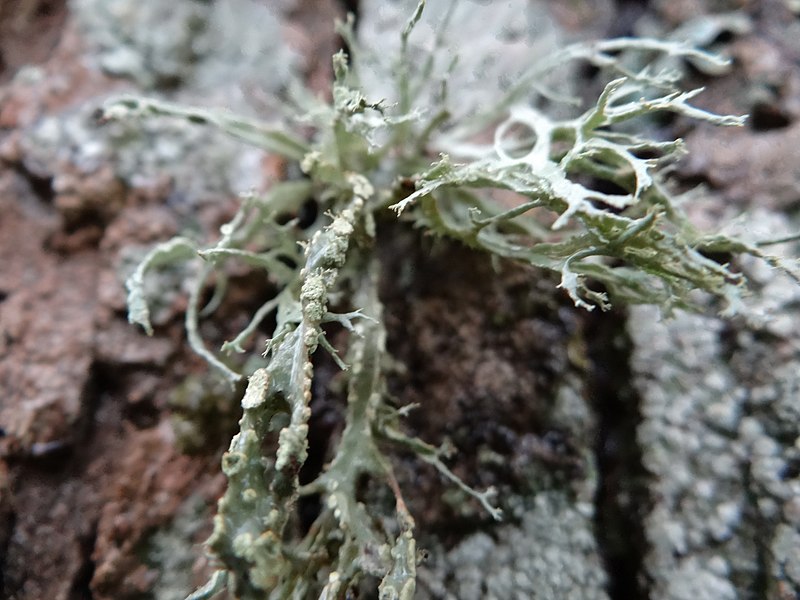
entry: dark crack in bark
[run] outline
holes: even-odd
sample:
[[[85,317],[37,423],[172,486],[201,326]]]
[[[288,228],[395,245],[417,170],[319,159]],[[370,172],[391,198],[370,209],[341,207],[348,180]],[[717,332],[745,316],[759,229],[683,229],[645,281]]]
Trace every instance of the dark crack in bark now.
[[[647,542],[643,519],[650,509],[651,503],[647,487],[648,474],[643,465],[642,454],[637,441],[637,428],[642,419],[638,395],[632,385],[630,362],[632,343],[625,333],[625,314],[620,311],[599,315],[589,314],[586,319],[586,336],[588,347],[588,387],[590,398],[598,423],[598,433],[595,445],[599,478],[595,501],[595,533],[608,575],[608,594],[612,600],[645,600],[649,598],[648,585],[643,563],[647,552]]]

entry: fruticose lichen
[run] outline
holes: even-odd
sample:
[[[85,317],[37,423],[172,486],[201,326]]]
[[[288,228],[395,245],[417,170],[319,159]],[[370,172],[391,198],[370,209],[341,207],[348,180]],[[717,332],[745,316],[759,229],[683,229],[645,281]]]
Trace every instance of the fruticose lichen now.
[[[287,160],[297,176],[274,184],[266,195],[246,194],[235,217],[221,229],[218,243],[206,248],[190,237],[179,237],[155,246],[127,281],[130,319],[151,331],[145,282],[151,268],[195,258],[203,261],[191,286],[186,324],[190,345],[232,384],[249,377],[238,431],[222,461],[228,482],[208,545],[217,569],[209,584],[190,597],[199,600],[226,588],[238,598],[344,598],[367,578],[377,579],[380,599],[414,598],[418,560],[413,521],[384,448],[395,446],[414,453],[497,520],[502,518],[493,490],[472,490],[447,466],[445,451],[403,433],[403,412],[388,401],[384,381],[388,360],[376,260],[376,216],[392,208],[406,222],[497,256],[556,272],[577,307],[607,309],[611,301],[658,305],[665,314],[677,309],[701,309],[711,302],[730,315],[740,309],[744,276],[708,257],[717,253],[748,254],[778,266],[756,243],[697,231],[685,217],[661,170],[684,151],[680,140],[652,139],[644,123],[655,114],[672,113],[723,126],[741,126],[743,118],[711,114],[690,104],[699,91],[680,91],[675,70],[659,68],[665,58],[686,59],[713,71],[725,68],[724,59],[678,42],[626,39],[571,45],[545,57],[529,53],[509,71],[498,57],[450,46],[451,34],[507,14],[470,2],[437,3],[429,16],[420,1],[394,40],[356,35],[351,20],[338,26],[349,50],[333,56],[334,82],[330,104],[293,85],[286,100],[296,119],[268,124],[225,112],[128,97],[106,103],[104,121],[160,116],[214,127]],[[227,261],[240,261],[260,271],[278,291],[254,315],[251,323],[222,349],[226,353],[239,353],[272,314],[277,325],[266,347],[267,366],[245,374],[207,348],[199,333],[200,300],[214,270],[222,274]],[[331,461],[316,479],[301,486],[298,475],[307,457],[314,366],[311,357],[321,346],[345,371],[347,404],[344,429]],[[556,596],[585,584],[601,599],[603,576],[594,559],[568,574],[569,584],[550,576],[554,563],[545,549],[519,553],[529,578],[511,583],[500,577],[487,583],[499,598],[546,588]],[[544,535],[543,524],[562,519],[568,529],[545,534],[565,537],[576,552],[594,553],[585,513],[564,506],[564,498],[542,494],[523,527]],[[608,82],[592,105],[582,105],[563,80],[575,61],[587,62],[608,74]],[[740,505],[718,506],[708,522],[710,534],[726,540]],[[386,483],[395,506],[361,500],[357,487],[364,477]],[[297,500],[309,496],[321,497],[321,512],[304,532],[297,524]],[[284,217],[298,214],[311,197],[325,216],[304,229]],[[345,348],[336,348],[326,334],[325,323],[337,323],[351,333]],[[481,559],[468,545],[485,543],[478,538],[464,545],[464,564]],[[505,31],[518,51],[524,51],[523,34],[512,28]],[[785,558],[774,566],[791,575],[794,563]],[[527,19],[535,16],[529,3],[515,3]],[[474,80],[477,67],[494,85],[480,85]],[[462,597],[479,597],[464,578]],[[787,538],[781,533],[774,542],[779,556]],[[295,131],[310,129],[310,140]]]

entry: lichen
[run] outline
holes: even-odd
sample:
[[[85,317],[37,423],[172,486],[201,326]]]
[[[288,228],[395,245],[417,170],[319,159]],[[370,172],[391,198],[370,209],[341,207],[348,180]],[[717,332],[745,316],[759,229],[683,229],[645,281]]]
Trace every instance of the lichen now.
[[[102,110],[104,121],[169,117],[213,127],[286,159],[306,178],[276,183],[266,195],[250,194],[210,248],[186,237],[157,245],[128,280],[130,317],[151,332],[145,283],[148,268],[185,260],[203,261],[190,287],[186,324],[190,346],[233,384],[248,376],[219,358],[199,337],[200,299],[212,272],[229,260],[241,260],[266,276],[278,291],[222,351],[238,353],[268,315],[275,313],[276,328],[266,347],[266,366],[250,374],[239,429],[222,461],[228,481],[208,544],[218,568],[210,583],[191,598],[205,598],[223,586],[242,599],[297,597],[342,598],[370,578],[377,580],[380,598],[412,598],[418,585],[415,522],[406,505],[385,448],[397,447],[428,463],[461,494],[500,521],[496,489],[474,490],[449,467],[446,450],[404,433],[403,412],[390,403],[385,390],[386,334],[378,288],[376,216],[390,209],[415,226],[502,258],[558,273],[562,287],[578,307],[607,309],[612,301],[657,305],[664,314],[677,309],[704,311],[710,301],[731,315],[742,308],[743,275],[709,258],[710,253],[749,255],[790,272],[784,260],[766,255],[756,242],[696,231],[673,196],[662,168],[684,152],[680,140],[652,140],[640,118],[672,113],[722,126],[741,126],[744,118],[712,114],[690,104],[700,90],[681,91],[673,72],[655,68],[662,57],[683,57],[719,71],[727,62],[712,54],[670,41],[623,39],[567,46],[551,56],[505,67],[496,56],[486,64],[498,84],[489,103],[466,82],[445,45],[448,31],[467,31],[484,17],[495,22],[493,7],[454,2],[427,23],[425,1],[420,1],[390,47],[368,37],[362,45],[349,20],[338,27],[351,52],[333,56],[334,80],[330,104],[290,85],[300,121],[315,131],[309,140],[291,129],[292,122],[264,123],[229,113],[131,97],[109,101]],[[478,561],[492,561],[491,543],[479,536],[472,542],[484,548],[477,559],[468,542],[454,584],[460,597],[479,597],[484,584],[495,597],[605,597],[603,572],[595,548],[585,490],[574,507],[558,491],[541,491],[521,517],[524,530],[546,542],[527,546],[519,530],[502,530],[518,553],[496,559],[497,576],[469,578]],[[700,441],[677,425],[698,408],[689,391],[713,400],[733,377],[724,367],[689,379],[697,390],[671,377],[667,360],[659,377],[682,394],[677,402],[657,390],[643,389],[645,420],[639,433],[648,469],[668,469],[664,448],[692,451],[708,449],[708,468],[725,472],[732,465],[714,460],[730,442],[712,429]],[[346,392],[345,425],[328,464],[314,480],[300,486],[299,474],[308,456],[315,353],[321,346],[343,370]],[[714,501],[698,523],[664,522],[653,511],[653,560],[673,560],[709,537],[722,545],[733,538],[752,489],[739,489],[731,476],[731,493]],[[595,103],[584,107],[558,79],[580,60],[605,71],[609,81]],[[696,585],[727,595],[724,558],[696,555],[660,573],[703,572]],[[753,485],[772,490],[780,451],[752,426]],[[683,367],[692,368],[721,353],[716,328],[684,346]],[[322,509],[305,531],[297,526],[299,498],[319,495]],[[282,217],[297,214],[310,196],[327,216],[304,228]],[[390,491],[395,505],[361,499],[359,481],[374,480]],[[700,590],[678,575],[659,584],[679,595]],[[560,410],[584,417],[582,404],[566,394],[558,398]],[[665,484],[684,491],[689,468],[676,468]],[[350,335],[336,347],[325,324],[337,323]],[[721,409],[714,413],[733,428],[749,422]],[[543,99],[561,98],[559,110],[546,112]],[[688,327],[713,325],[713,317],[700,315]],[[700,486],[696,498],[717,497],[716,490]],[[423,26],[436,28],[433,41],[420,34]],[[641,70],[629,68],[632,55],[642,63]],[[263,453],[268,444],[278,445],[273,455]],[[481,64],[470,51],[467,65]]]
[[[298,58],[281,39],[280,21],[275,11],[251,2],[188,0],[168,5],[153,1],[135,2],[128,0],[76,0],[72,3],[75,16],[89,43],[97,47],[100,66],[110,74],[131,78],[144,88],[172,88],[179,86],[208,93],[216,87],[221,77],[229,80],[246,74],[252,83],[270,91],[287,84],[293,69],[297,66]],[[259,24],[258,29],[246,26],[254,21]]]
[[[208,509],[204,502],[198,498],[193,496],[186,499],[169,525],[160,528],[147,539],[145,545],[145,561],[159,572],[150,592],[153,600],[168,600],[187,595],[192,589],[192,568],[196,558],[193,549],[197,536],[205,526],[205,521],[209,518]]]
[[[436,553],[422,569],[420,598],[434,598],[468,600],[519,598],[546,600],[557,598],[580,600],[607,600],[605,592],[606,576],[592,532],[591,514],[582,513],[562,492],[549,491],[538,494],[531,506],[527,506],[519,525],[504,525],[497,528],[491,536],[486,533],[474,533],[445,555]],[[453,581],[452,586],[444,586],[447,581]]]
[[[773,339],[797,349],[796,328],[784,328],[782,323],[797,322],[798,287],[791,280],[745,260],[745,271],[757,289],[747,300],[748,318],[729,323],[710,315],[680,315],[669,321],[661,321],[653,308],[635,308],[628,328],[635,342],[634,382],[642,395],[642,422],[637,433],[646,469],[654,476],[651,492],[655,502],[644,522],[650,547],[645,566],[654,583],[654,596],[667,599],[740,598],[767,582],[775,597],[791,597],[800,591],[791,569],[797,557],[786,551],[787,531],[797,527],[796,507],[800,486],[788,466],[798,460],[797,423],[798,356],[795,350],[776,355]],[[783,216],[759,210],[749,220],[750,235],[761,230],[780,237],[794,230]]]

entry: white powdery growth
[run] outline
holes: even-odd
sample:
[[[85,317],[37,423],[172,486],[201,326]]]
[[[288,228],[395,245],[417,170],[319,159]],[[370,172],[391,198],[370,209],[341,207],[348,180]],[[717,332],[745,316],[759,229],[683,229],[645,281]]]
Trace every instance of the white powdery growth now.
[[[732,325],[713,317],[681,314],[674,319],[661,322],[654,307],[633,309],[629,329],[635,344],[633,367],[636,385],[642,397],[642,419],[637,435],[645,466],[654,478],[649,490],[655,504],[644,522],[650,549],[645,565],[655,584],[653,596],[656,600],[732,599],[746,596],[756,581],[767,581],[772,593],[792,596],[800,592],[800,556],[789,545],[800,523],[800,485],[786,470],[800,458],[797,433],[800,368],[796,352],[776,356],[774,343],[758,334],[765,331],[780,337],[780,343],[800,348],[797,329],[775,328],[784,321],[797,322],[800,291],[790,279],[774,270],[766,273],[755,261],[749,268],[752,277],[761,281],[762,290],[747,300],[749,314],[770,314],[754,323],[737,322]],[[788,225],[780,218],[770,231],[779,236]],[[751,225],[760,219],[775,222],[776,215],[757,213]],[[789,293],[772,293],[780,287]]]

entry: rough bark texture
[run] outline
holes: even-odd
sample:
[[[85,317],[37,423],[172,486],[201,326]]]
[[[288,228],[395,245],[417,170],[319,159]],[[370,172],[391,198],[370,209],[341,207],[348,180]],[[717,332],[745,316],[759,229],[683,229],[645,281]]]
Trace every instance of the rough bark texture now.
[[[17,600],[178,598],[202,582],[210,570],[202,548],[223,483],[218,460],[237,422],[237,398],[218,385],[183,342],[181,271],[161,272],[163,294],[152,312],[157,335],[150,339],[126,323],[122,280],[150,245],[180,231],[212,234],[232,213],[236,192],[267,187],[285,165],[205,130],[171,121],[99,126],[91,115],[109,94],[134,91],[268,115],[275,91],[297,72],[316,90],[327,89],[330,56],[339,43],[329,23],[359,3],[303,0],[142,2],[130,0],[17,0],[0,6],[0,516],[0,596]],[[507,510],[507,522],[495,524],[429,468],[398,453],[398,476],[429,558],[420,567],[419,598],[728,600],[738,598],[786,600],[800,596],[800,288],[757,263],[740,265],[753,281],[752,309],[769,317],[727,322],[709,314],[662,319],[651,307],[591,316],[574,308],[548,276],[408,232],[388,219],[379,224],[389,347],[397,363],[389,388],[401,404],[419,403],[408,419],[409,430],[434,444],[449,440],[457,448],[452,469],[470,485],[498,487]],[[699,129],[682,120],[663,124],[687,138],[692,155],[675,171],[680,185],[706,184],[690,207],[698,224],[713,229],[747,211],[733,226],[755,241],[798,231],[800,201],[800,18],[796,1],[656,0],[641,2],[545,2],[566,38],[643,34],[680,36],[724,50],[736,60],[730,73],[711,79],[693,72],[708,109],[754,115],[745,131]],[[231,291],[217,318],[202,323],[205,338],[219,342],[240,328],[268,290],[244,272],[232,276]],[[332,365],[320,364],[314,394],[309,469],[322,468],[328,442],[341,428],[341,415],[324,382],[336,376]],[[797,256],[797,244],[778,249]]]

